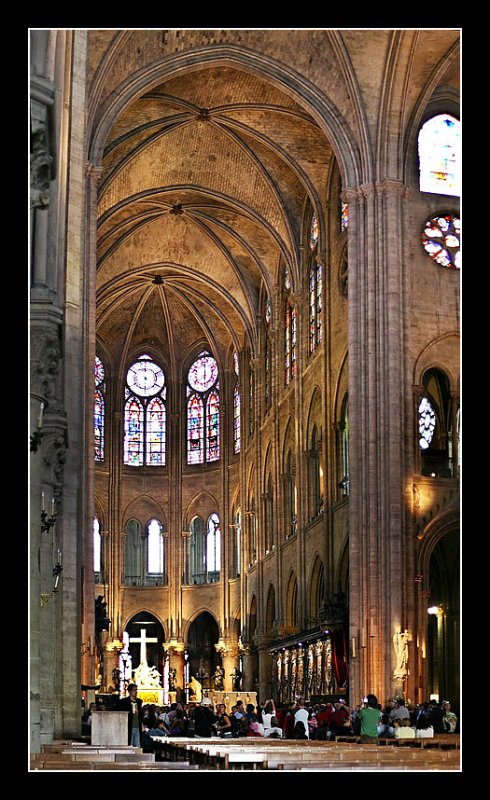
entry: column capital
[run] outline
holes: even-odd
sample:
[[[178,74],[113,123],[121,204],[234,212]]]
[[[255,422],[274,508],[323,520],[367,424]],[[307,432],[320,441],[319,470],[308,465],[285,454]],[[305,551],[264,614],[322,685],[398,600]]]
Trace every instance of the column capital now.
[[[103,166],[94,164],[87,160],[85,167],[86,176],[90,179],[97,185],[100,183],[102,177],[103,171]]]
[[[174,638],[172,638],[168,641],[163,642],[162,647],[170,655],[183,653],[185,649],[185,643]]]

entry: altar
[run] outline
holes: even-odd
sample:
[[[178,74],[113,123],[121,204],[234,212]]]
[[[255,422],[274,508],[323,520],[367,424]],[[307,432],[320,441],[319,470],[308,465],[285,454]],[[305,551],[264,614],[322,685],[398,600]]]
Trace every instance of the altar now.
[[[257,704],[257,693],[254,691],[221,691],[213,689],[209,689],[203,688],[202,693],[203,697],[207,697],[212,701],[214,708],[219,703],[224,703],[227,712],[230,712],[232,707],[236,704],[238,700],[242,701],[245,707],[249,703],[254,705],[254,708]]]

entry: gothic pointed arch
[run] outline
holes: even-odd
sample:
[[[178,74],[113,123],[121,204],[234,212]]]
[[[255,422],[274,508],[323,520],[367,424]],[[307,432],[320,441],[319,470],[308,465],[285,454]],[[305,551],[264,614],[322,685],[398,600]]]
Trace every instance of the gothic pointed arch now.
[[[308,611],[308,616],[311,627],[319,623],[321,613],[325,597],[325,572],[323,563],[318,553],[315,556],[310,572],[308,586],[308,600],[309,604]]]

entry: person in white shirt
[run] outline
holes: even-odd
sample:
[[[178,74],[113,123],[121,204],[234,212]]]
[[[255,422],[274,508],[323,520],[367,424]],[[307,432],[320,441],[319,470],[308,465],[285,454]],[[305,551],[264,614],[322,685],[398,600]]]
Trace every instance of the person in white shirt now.
[[[266,700],[266,702],[262,711],[262,723],[264,727],[264,731],[266,731],[271,727],[271,723],[272,717],[275,717],[276,711],[275,705],[273,699]]]
[[[309,717],[308,712],[304,706],[304,701],[301,697],[298,700],[298,707],[294,715],[295,720],[295,724],[300,721],[304,724],[306,735],[309,739],[309,732],[308,719]]]

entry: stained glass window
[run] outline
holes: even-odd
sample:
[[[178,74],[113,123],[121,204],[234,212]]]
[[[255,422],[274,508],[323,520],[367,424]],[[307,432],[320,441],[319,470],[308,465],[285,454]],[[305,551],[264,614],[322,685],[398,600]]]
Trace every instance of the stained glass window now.
[[[188,371],[187,404],[187,464],[199,464],[216,461],[220,458],[220,407],[218,373],[217,361],[207,352],[203,350]]]
[[[234,394],[233,405],[234,409],[233,422],[234,426],[233,430],[234,452],[236,454],[240,453],[240,429],[241,425],[240,414],[240,387],[238,381],[234,389]]]
[[[218,460],[220,456],[219,443],[219,397],[217,393],[213,391],[208,395],[207,402],[207,419],[206,442],[206,460],[210,462]],[[220,387],[217,383],[217,389]]]
[[[124,438],[124,463],[130,466],[166,466],[166,388],[163,370],[146,355],[142,355],[128,370],[125,391]]]
[[[104,462],[105,430],[105,372],[103,364],[99,357],[96,356],[94,373],[95,377],[94,410],[94,440],[95,462]]]
[[[130,396],[126,401],[125,410],[124,451],[124,463],[133,466],[141,466],[143,463],[144,421],[144,415],[143,406],[140,400],[134,396]]]
[[[204,457],[204,430],[203,407],[203,399],[194,393],[189,399],[187,408],[188,422],[188,464],[203,463]]]
[[[311,251],[315,251],[317,247],[318,241],[319,232],[318,219],[314,214],[311,220],[310,229],[309,244]]]
[[[233,353],[233,360],[234,370],[237,377],[239,376],[239,359],[238,354],[235,350]]]
[[[434,409],[430,401],[425,396],[420,400],[418,412],[419,412],[419,445],[421,449],[427,449],[432,441],[436,422],[436,417]]]
[[[291,304],[288,299],[286,303],[285,322],[285,383],[287,386],[296,374],[296,356],[297,334],[297,312],[296,307]]]
[[[291,349],[291,306],[288,300],[286,304],[285,321],[285,353],[284,357],[285,361],[284,363],[285,371],[285,382],[287,386],[290,383],[291,377],[291,355],[290,357]]]
[[[461,227],[460,218],[450,213],[440,215],[428,220],[425,224],[422,236],[422,243],[425,250],[432,259],[441,266],[451,269],[461,269],[461,263],[460,241]]]
[[[270,324],[271,316],[271,302],[269,297],[267,297],[265,303],[265,320],[268,326]]]
[[[461,123],[454,117],[447,114],[440,114],[428,120],[420,129],[418,140],[418,145],[420,176],[420,191],[455,196],[460,196],[461,166]]]
[[[311,222],[310,245],[310,254],[308,264],[309,330],[309,351],[311,355],[322,341],[322,266],[318,262],[318,225],[315,214]],[[316,236],[313,235],[313,231],[316,231]]]
[[[147,418],[146,453],[146,463],[149,465],[165,465],[165,405],[160,397],[155,397],[148,403],[146,414]]]
[[[208,353],[202,352],[190,368],[188,375],[188,382],[192,389],[200,392],[204,392],[213,386],[216,381],[218,374],[218,369],[216,361]]]
[[[341,218],[340,216],[341,232],[347,229],[349,222],[349,208],[347,203],[341,202]]]
[[[249,407],[248,411],[249,419],[249,429],[248,433],[250,438],[253,436],[254,430],[254,372],[251,364],[249,359],[249,384],[248,388],[249,398]]]

